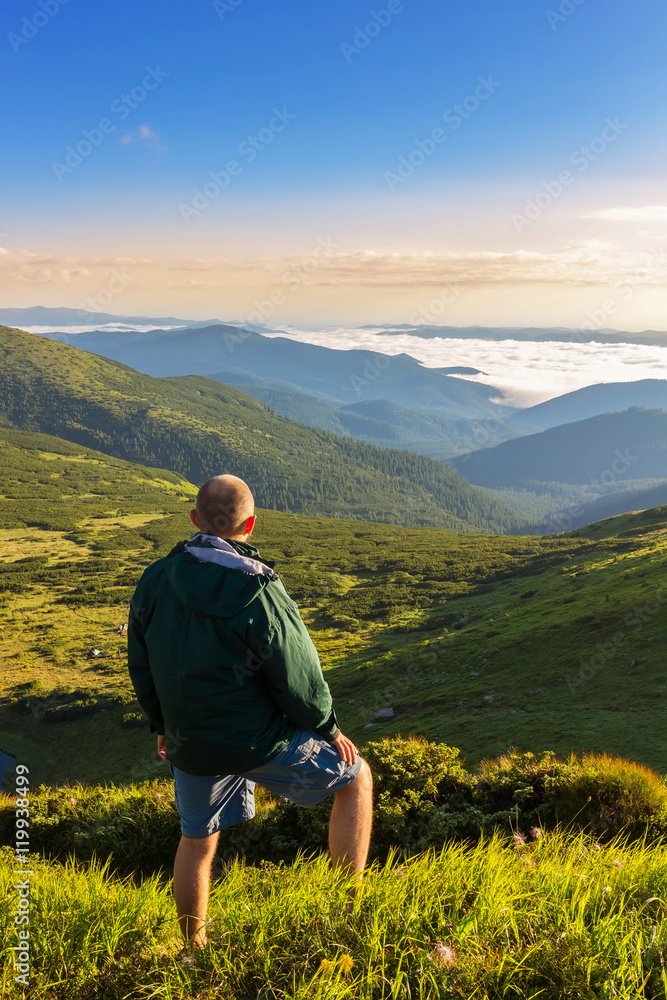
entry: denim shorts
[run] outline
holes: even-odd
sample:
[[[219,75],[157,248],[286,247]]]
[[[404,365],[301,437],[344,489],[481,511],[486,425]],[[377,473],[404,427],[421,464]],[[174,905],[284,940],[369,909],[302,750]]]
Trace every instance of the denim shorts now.
[[[204,776],[188,774],[172,766],[175,798],[180,818],[181,832],[184,837],[196,839],[204,838],[233,825],[253,818],[255,814],[254,788],[256,784],[299,805],[312,807],[353,781],[359,773],[361,762],[359,758],[351,765],[345,764],[334,746],[314,732],[298,730],[285,749],[264,765],[241,774]]]

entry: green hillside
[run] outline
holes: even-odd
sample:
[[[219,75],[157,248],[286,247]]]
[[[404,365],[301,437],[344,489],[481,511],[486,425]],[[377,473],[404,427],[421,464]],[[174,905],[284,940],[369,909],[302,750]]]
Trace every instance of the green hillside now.
[[[667,547],[667,508],[663,507],[549,538],[478,535],[260,511],[256,539],[265,558],[275,559],[288,589],[300,605],[321,656],[343,726],[355,740],[414,733],[460,747],[469,764],[514,747],[535,751],[608,751],[667,771],[665,743],[656,737],[665,721],[667,682],[664,573]],[[191,531],[187,515],[195,489],[177,475],[143,467],[43,435],[0,431],[0,491],[4,497],[0,545],[3,572],[0,599],[0,652],[4,666],[0,688],[0,748],[29,761],[34,780],[134,781],[165,773],[130,690],[118,625],[126,621],[129,596],[143,567]],[[392,707],[394,717],[377,721],[375,712]],[[103,655],[87,660],[93,646]]]
[[[516,531],[528,522],[468,483],[457,471],[426,457],[403,451],[381,449],[286,420],[242,392],[200,376],[153,379],[123,365],[44,338],[0,326],[0,420],[8,427],[53,434],[105,453],[178,472],[194,483],[227,469],[249,481],[259,505],[274,509],[382,522],[432,526],[462,531]]]

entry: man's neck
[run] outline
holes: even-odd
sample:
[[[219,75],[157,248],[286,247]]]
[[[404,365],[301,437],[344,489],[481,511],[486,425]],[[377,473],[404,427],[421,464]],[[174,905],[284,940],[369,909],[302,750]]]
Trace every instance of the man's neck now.
[[[221,536],[212,531],[208,531],[204,529],[199,529],[200,534],[218,538],[223,541],[232,542],[245,543],[250,538],[249,534],[238,536]]]

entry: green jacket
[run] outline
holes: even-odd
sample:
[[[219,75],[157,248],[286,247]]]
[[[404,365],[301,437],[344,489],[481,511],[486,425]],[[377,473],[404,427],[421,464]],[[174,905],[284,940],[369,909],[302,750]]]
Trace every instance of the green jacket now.
[[[335,739],[339,732],[330,694],[316,651],[297,608],[274,570],[260,559],[256,547],[200,534],[186,543],[180,541],[167,556],[151,564],[142,575],[131,602],[128,630],[128,666],[136,694],[151,723],[151,730],[167,736],[167,758],[174,766],[188,773],[201,775],[241,773],[266,763],[286,746],[298,728],[317,731],[324,739]]]

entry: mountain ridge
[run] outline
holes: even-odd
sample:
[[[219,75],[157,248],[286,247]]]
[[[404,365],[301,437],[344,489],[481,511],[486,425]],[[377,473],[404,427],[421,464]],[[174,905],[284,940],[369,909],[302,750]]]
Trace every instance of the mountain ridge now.
[[[493,327],[477,325],[463,326],[447,326],[400,324],[364,324],[359,329],[401,334],[410,332],[417,336],[465,339],[511,339],[546,340],[550,339],[567,340],[580,343],[593,341],[613,343],[617,342],[664,345],[667,341],[667,331],[649,330],[635,332],[606,328],[591,330],[558,326],[554,327]],[[103,318],[105,323],[113,323],[126,326],[133,323],[158,328],[166,323],[184,327],[194,327],[215,324],[222,324],[275,333],[282,330],[238,319],[228,320],[213,319],[201,320],[185,320],[174,317],[155,317],[136,315],[121,315],[79,308],[33,306],[20,308],[0,308],[0,323],[21,328],[25,325],[55,325],[59,323],[76,326],[98,323]],[[37,317],[36,322],[30,322],[33,316]],[[91,321],[86,324],[86,317]]]
[[[500,409],[492,400],[502,394],[493,387],[444,374],[424,366],[418,360],[404,353],[390,356],[367,350],[330,348],[282,337],[269,337],[257,332],[227,324],[215,324],[189,329],[164,329],[141,332],[127,331],[70,334],[56,333],[48,337],[129,365],[137,370],[156,377],[212,373],[233,369],[247,375],[293,383],[302,391],[328,395],[343,405],[366,399],[386,398],[405,407],[436,412],[443,416],[477,418],[498,416]]]
[[[635,333],[604,328],[592,330],[578,328],[556,327],[551,328],[533,327],[486,327],[478,326],[460,327],[432,326],[424,325],[379,327],[387,335],[403,335],[407,333],[426,339],[438,338],[531,341],[585,343],[595,342],[602,343],[630,343],[663,346],[667,343],[667,331],[657,331],[649,330]]]
[[[610,486],[619,480],[646,479],[667,479],[667,413],[662,410],[651,410],[636,407],[616,413],[603,414],[554,427],[449,460],[449,464],[465,472],[467,478],[475,484],[493,488],[506,487],[526,487],[531,483],[562,483]]]
[[[595,383],[550,399],[521,411],[526,423],[540,429],[545,429],[612,412],[619,412],[634,407],[640,407],[667,410],[667,379],[644,379],[628,382]]]
[[[142,326],[149,325],[160,327],[166,324],[184,327],[192,327],[220,322],[216,319],[201,321],[184,320],[174,317],[149,317],[133,315],[121,316],[100,311],[95,312],[81,308],[57,307],[46,307],[40,305],[24,308],[0,308],[0,324],[20,328],[27,326],[54,326],[58,325],[79,326],[94,324],[115,324],[127,326],[137,324]]]

